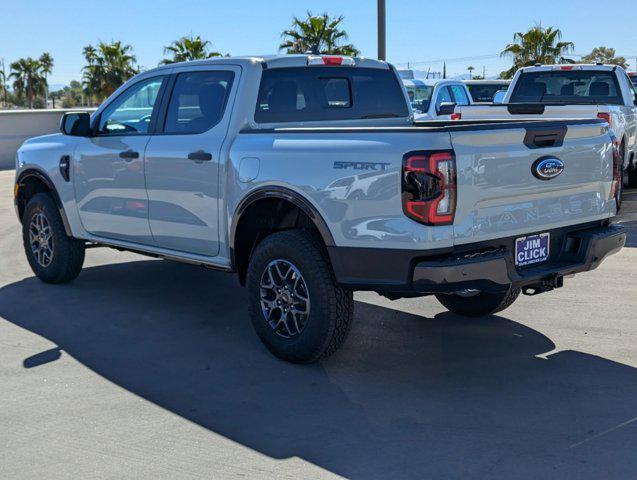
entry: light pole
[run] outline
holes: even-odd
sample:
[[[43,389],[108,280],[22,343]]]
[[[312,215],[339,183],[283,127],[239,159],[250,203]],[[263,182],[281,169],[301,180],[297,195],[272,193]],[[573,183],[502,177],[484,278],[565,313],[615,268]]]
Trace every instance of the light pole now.
[[[385,0],[378,0],[378,59],[384,61],[386,60],[386,11]]]

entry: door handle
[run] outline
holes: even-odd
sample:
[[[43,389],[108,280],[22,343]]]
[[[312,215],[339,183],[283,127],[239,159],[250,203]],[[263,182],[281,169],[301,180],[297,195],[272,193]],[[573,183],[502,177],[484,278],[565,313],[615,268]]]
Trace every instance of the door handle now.
[[[131,150],[127,150],[127,151],[120,152],[119,157],[127,161],[140,158],[139,157],[139,153],[135,151]]]
[[[212,159],[212,154],[205,152],[202,150],[194,152],[193,152],[187,155],[189,160],[198,161],[211,161]]]

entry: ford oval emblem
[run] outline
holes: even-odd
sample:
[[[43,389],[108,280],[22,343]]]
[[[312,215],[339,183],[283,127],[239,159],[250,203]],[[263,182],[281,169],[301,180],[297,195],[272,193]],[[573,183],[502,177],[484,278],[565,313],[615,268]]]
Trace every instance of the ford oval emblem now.
[[[558,176],[563,172],[565,165],[560,159],[552,156],[548,156],[540,158],[534,162],[531,169],[534,176],[541,180],[549,180]]]

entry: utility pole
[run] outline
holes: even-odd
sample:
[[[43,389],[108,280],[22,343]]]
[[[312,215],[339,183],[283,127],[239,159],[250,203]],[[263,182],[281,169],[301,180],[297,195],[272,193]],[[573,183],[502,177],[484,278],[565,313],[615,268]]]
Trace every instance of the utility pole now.
[[[386,60],[386,9],[385,0],[378,0],[378,59],[384,61]]]

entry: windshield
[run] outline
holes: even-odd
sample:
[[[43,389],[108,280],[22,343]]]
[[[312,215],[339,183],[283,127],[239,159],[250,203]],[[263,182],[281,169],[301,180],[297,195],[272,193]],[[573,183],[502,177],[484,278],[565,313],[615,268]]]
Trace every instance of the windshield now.
[[[424,113],[428,111],[432,96],[434,88],[433,86],[421,85],[416,86],[406,86],[406,88],[410,101],[413,110],[417,113]]]
[[[545,71],[525,72],[520,75],[510,99],[510,103],[557,103],[580,104],[612,104],[619,105],[623,103],[614,72],[610,71],[591,70],[587,71],[577,70],[556,70],[554,71]]]
[[[471,94],[472,98],[474,102],[488,103],[492,103],[494,99],[496,93],[501,90],[506,91],[508,85],[500,84],[468,84],[467,86]]]

